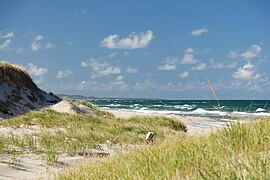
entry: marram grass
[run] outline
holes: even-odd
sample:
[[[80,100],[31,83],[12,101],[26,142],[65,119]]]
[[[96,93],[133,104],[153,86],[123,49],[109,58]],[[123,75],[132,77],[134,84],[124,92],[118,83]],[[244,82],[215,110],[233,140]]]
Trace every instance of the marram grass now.
[[[13,69],[15,71],[20,72],[30,77],[28,73],[25,68],[20,65],[14,64],[12,64],[7,61],[0,61],[0,67],[6,69]]]
[[[30,112],[12,119],[0,121],[0,126],[9,127],[16,126],[27,127],[35,125],[41,129],[33,134],[27,134],[22,136],[18,136],[11,133],[7,135],[0,135],[0,153],[17,154],[31,153],[40,154],[47,154],[49,164],[57,160],[57,155],[65,153],[75,154],[79,152],[87,152],[91,149],[96,147],[100,144],[105,143],[109,140],[113,139],[118,136],[116,142],[119,144],[145,144],[145,136],[148,131],[153,131],[156,135],[156,140],[161,141],[165,139],[165,137],[174,135],[185,129],[185,126],[177,120],[164,117],[136,117],[129,119],[116,118],[112,115],[98,110],[93,111],[98,114],[86,115],[72,115],[64,113],[59,113],[52,110],[47,109],[43,110]]]
[[[88,165],[84,165],[60,174],[56,179],[268,179],[270,176],[270,156],[269,152],[270,144],[270,118],[266,118],[256,123],[238,124],[233,124],[231,127],[210,135],[198,137],[194,137],[176,134],[175,136],[167,138],[162,142],[158,142],[154,145],[149,146],[139,150],[133,151],[124,155],[111,157],[105,161]]]

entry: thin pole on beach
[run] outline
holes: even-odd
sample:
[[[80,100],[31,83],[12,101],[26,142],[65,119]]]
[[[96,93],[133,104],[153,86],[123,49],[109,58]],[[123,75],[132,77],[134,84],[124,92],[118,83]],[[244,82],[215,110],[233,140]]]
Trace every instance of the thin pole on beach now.
[[[209,79],[207,78],[208,83],[213,94],[216,100],[218,105],[218,109],[221,110],[221,108],[218,98],[214,89]]]

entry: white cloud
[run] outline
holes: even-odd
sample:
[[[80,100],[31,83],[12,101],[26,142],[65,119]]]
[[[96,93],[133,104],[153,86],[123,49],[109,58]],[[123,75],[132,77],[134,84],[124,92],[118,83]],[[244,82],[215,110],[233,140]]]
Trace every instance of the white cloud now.
[[[34,40],[31,44],[31,49],[34,51],[38,51],[42,49],[50,49],[55,47],[55,45],[53,43],[49,42],[48,41],[46,45],[42,43],[43,39],[44,39],[43,36],[39,35],[38,35],[36,36],[35,36]]]
[[[204,33],[210,32],[207,30],[209,29],[204,28],[200,28],[200,29],[193,30],[191,33],[192,36],[198,36]]]
[[[116,77],[116,81],[121,81],[125,78],[124,77],[120,75]]]
[[[195,50],[189,47],[185,50],[185,53],[181,61],[181,64],[194,64],[198,61],[195,59],[194,53],[195,55]]]
[[[58,71],[57,75],[55,77],[59,79],[65,78],[72,75],[74,73],[70,70],[68,69],[66,70]]]
[[[159,66],[157,69],[157,70],[161,70],[168,71],[175,70],[177,66],[174,64],[164,64],[163,66]]]
[[[193,69],[191,70],[202,71],[206,69],[206,64],[204,63],[199,63],[195,66],[191,68]]]
[[[55,45],[53,43],[49,42],[48,42],[46,46],[46,49],[50,49],[55,47]]]
[[[40,41],[44,38],[40,35],[37,35],[31,45],[31,49],[34,51],[37,51],[41,49],[41,45]]]
[[[189,72],[188,71],[184,71],[180,73],[180,78],[185,78],[189,76]]]
[[[264,77],[260,74],[258,73],[254,76],[253,77],[254,80],[258,80]]]
[[[35,38],[35,41],[41,41],[43,38],[43,36],[39,35],[38,34]]]
[[[10,46],[12,42],[12,38],[14,37],[14,33],[13,31],[11,32],[6,33],[8,34],[2,35],[2,33],[0,30],[0,39],[3,39],[4,43],[3,41],[0,45],[0,50],[4,51],[6,50],[10,50]]]
[[[195,52],[195,50],[193,48],[189,47],[185,49],[185,53],[188,54],[194,54]]]
[[[28,65],[28,69],[27,69],[29,74],[35,76],[41,76],[47,73],[48,71],[47,69],[42,67],[38,67],[32,63],[29,63]]]
[[[12,40],[11,39],[7,39],[1,44],[0,45],[0,50],[8,50],[12,42]]]
[[[167,59],[166,57],[165,64],[163,66],[159,66],[157,69],[157,70],[161,70],[168,71],[175,70],[177,66],[178,60],[176,57],[168,57]]]
[[[181,64],[194,64],[198,61],[194,58],[196,57],[192,54],[185,54],[182,59],[181,62]]]
[[[119,67],[112,66],[111,64],[104,62],[98,62],[96,59],[92,58],[91,59],[85,62],[86,61],[81,62],[81,66],[84,67],[90,67],[92,70],[94,74],[93,73],[92,78],[100,77],[103,76],[107,76],[120,74],[121,71]]]
[[[124,80],[124,77],[120,75],[116,77],[115,81],[114,81],[109,84],[114,88],[112,89],[117,89],[123,91],[128,89],[128,85],[127,84]]]
[[[133,74],[137,73],[138,69],[134,67],[131,67],[129,66],[126,71],[128,73]]]
[[[240,80],[252,80],[250,79],[257,80],[259,79],[263,76],[258,73],[255,74],[254,66],[252,64],[248,63],[246,64],[242,67],[238,68],[238,70],[233,74],[233,78]]]
[[[127,38],[119,39],[119,36],[117,35],[110,35],[103,40],[100,44],[101,47],[105,47],[111,49],[131,49],[144,48],[149,45],[149,44],[152,40],[154,37],[153,32],[151,31],[146,31],[148,32],[143,32],[138,34],[136,33],[131,33]]]
[[[246,52],[241,53],[241,57],[243,57],[245,59],[252,59],[258,56],[258,54],[262,51],[262,47],[258,45],[252,45],[252,46],[245,51]]]
[[[235,50],[231,50],[229,53],[229,57],[233,59],[240,58],[242,58],[246,60],[250,60],[255,58],[259,55],[262,50],[262,47],[259,45],[253,45],[246,50],[247,51],[239,52]]]
[[[14,32],[13,31],[8,33],[5,35],[1,35],[0,33],[0,38],[8,39],[12,39],[14,36]]]

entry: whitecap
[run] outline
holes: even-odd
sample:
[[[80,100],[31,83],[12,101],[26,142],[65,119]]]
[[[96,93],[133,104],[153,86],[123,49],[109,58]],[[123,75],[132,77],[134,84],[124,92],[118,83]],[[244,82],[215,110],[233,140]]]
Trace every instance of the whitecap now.
[[[256,112],[266,112],[267,110],[262,108],[258,108],[257,107]]]

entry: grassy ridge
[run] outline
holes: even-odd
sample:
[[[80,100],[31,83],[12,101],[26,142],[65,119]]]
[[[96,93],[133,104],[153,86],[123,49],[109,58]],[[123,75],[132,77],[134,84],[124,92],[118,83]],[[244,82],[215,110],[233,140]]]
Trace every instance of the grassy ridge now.
[[[20,72],[24,74],[25,74],[25,75],[30,77],[28,73],[25,68],[21,66],[16,64],[12,64],[6,61],[0,61],[0,67],[4,69],[14,70],[12,71],[16,72]]]
[[[42,128],[39,131],[33,134],[29,134],[22,136],[17,136],[13,134],[5,135],[0,135],[0,153],[21,154],[28,152],[39,154],[44,153],[50,158],[49,161],[56,161],[57,154],[66,153],[74,154],[80,152],[86,152],[90,149],[97,147],[100,143],[106,143],[106,141],[114,138],[119,135],[117,139],[117,143],[122,144],[143,144],[145,136],[148,131],[153,131],[156,135],[158,141],[164,140],[166,136],[174,135],[186,127],[180,122],[176,120],[163,117],[136,117],[129,119],[122,119],[116,118],[112,115],[102,111],[96,110],[97,115],[72,115],[63,113],[59,113],[52,110],[43,110],[41,111],[31,112],[9,120],[1,121],[0,126],[8,127],[13,126],[24,125],[25,127],[34,125]]]
[[[162,143],[142,149],[138,151],[131,152],[123,156],[114,157],[104,162],[89,165],[85,165],[69,171],[60,175],[58,179],[183,179],[187,178],[192,179],[267,179],[270,175],[270,156],[269,152],[270,144],[270,118],[267,118],[257,123],[239,124],[235,124],[230,127],[219,132],[208,136],[192,137],[181,135],[168,138]]]

